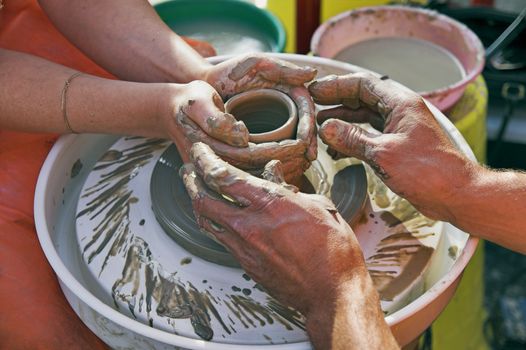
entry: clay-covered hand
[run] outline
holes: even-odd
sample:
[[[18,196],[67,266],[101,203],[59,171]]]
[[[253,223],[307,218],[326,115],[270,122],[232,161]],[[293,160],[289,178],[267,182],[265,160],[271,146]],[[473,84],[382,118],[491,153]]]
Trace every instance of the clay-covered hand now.
[[[255,174],[260,174],[266,163],[273,159],[277,159],[282,162],[285,178],[289,181],[301,175],[310,165],[317,155],[317,142],[314,104],[304,84],[312,80],[316,74],[316,70],[309,67],[300,67],[288,62],[277,59],[261,54],[251,54],[233,58],[214,66],[210,67],[206,73],[206,79],[219,93],[225,101],[233,95],[252,89],[270,88],[279,90],[289,95],[298,107],[298,120],[296,139],[256,144],[250,143],[247,148],[234,148],[224,144],[219,144],[213,139],[203,140],[213,148],[216,153],[236,166]],[[194,139],[200,139],[199,135]]]
[[[186,164],[182,171],[182,177],[193,204],[195,214],[200,227],[213,235],[228,248],[251,277],[266,288],[275,298],[297,309],[307,317],[326,301],[330,303],[338,286],[359,274],[367,274],[361,250],[352,230],[340,215],[331,201],[324,196],[301,193],[293,186],[284,183],[279,161],[270,161],[263,174],[268,180],[255,177],[223,161],[205,144],[197,143],[191,149],[192,164]]]
[[[306,317],[306,330],[315,349],[394,349],[398,347],[385,321],[377,293],[366,268],[362,252],[353,231],[340,215],[331,201],[324,196],[299,193],[297,188],[284,182],[280,161],[272,161],[268,163],[263,174],[264,179],[254,177],[236,168],[217,157],[207,145],[197,142],[191,149],[192,164],[186,164],[181,171],[184,183],[192,201],[195,215],[200,227],[217,238],[235,257],[249,275],[279,301],[295,308]]]
[[[207,70],[205,80],[213,86],[225,100],[236,94],[249,90],[254,89],[272,88],[282,90],[286,90],[294,86],[303,87],[304,84],[312,80],[316,75],[316,70],[307,66],[301,67],[288,62],[270,57],[264,54],[247,54],[249,55],[238,56],[211,67]]]
[[[408,200],[424,214],[433,218],[450,221],[454,215],[448,211],[447,203],[454,198],[459,187],[463,186],[462,179],[468,179],[475,166],[456,149],[435,118],[424,101],[419,95],[389,79],[381,79],[371,74],[357,73],[343,76],[329,76],[312,83],[308,88],[316,103],[326,105],[341,105],[336,107],[319,112],[317,118],[321,125],[319,132],[321,139],[335,152],[335,156],[345,155],[352,156],[367,162],[392,190]],[[368,123],[381,132],[369,132],[354,123]]]
[[[288,94],[294,101],[298,110],[298,125],[295,139],[256,144],[248,142],[248,132],[243,123],[238,122],[229,114],[225,114],[223,102],[217,93],[213,93],[210,86],[203,82],[195,82],[188,84],[178,96],[172,99],[176,104],[169,113],[175,114],[170,130],[181,153],[185,153],[194,142],[205,142],[221,157],[238,167],[255,174],[261,174],[266,163],[274,159],[281,160],[285,179],[289,181],[299,178],[317,156],[317,141],[314,103],[308,91],[303,85],[306,81],[310,81],[317,72],[310,68],[302,68],[280,60],[273,59],[260,55],[251,55],[232,59],[210,68],[207,74],[207,79],[225,99],[236,93],[255,88],[276,88]],[[204,100],[213,100],[214,104],[204,102]]]
[[[184,160],[188,160],[188,154],[192,144],[198,141],[214,140],[215,144],[228,145],[233,148],[248,146],[248,131],[244,123],[237,121],[232,115],[225,113],[223,101],[213,87],[203,81],[194,81],[187,84],[170,84],[166,86],[164,95],[159,104],[159,125],[164,131],[176,144]]]

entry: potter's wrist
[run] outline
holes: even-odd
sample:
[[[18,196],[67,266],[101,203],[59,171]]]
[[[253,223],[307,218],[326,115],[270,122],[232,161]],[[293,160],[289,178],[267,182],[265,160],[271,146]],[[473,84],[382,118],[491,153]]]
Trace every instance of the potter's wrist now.
[[[473,162],[454,149],[446,149],[436,152],[431,160],[435,164],[429,168],[425,163],[420,176],[416,179],[417,183],[416,188],[420,188],[420,194],[413,195],[410,199],[411,203],[421,212],[432,219],[454,223],[459,214],[457,210],[461,209],[466,195],[471,189],[476,182],[481,166]]]
[[[156,91],[157,100],[155,124],[156,130],[160,137],[167,138],[171,137],[170,129],[171,129],[178,108],[177,103],[177,96],[183,92],[185,84],[160,84]]]
[[[335,334],[336,323],[345,330],[346,333],[351,334],[355,333],[354,325],[346,322],[348,314],[356,318],[368,317],[383,318],[383,314],[379,306],[379,300],[378,295],[366,268],[359,268],[354,272],[352,277],[344,280],[336,286],[327,294],[321,294],[313,303],[306,314],[306,328],[312,343],[316,349],[324,349],[333,348],[333,342],[332,338]]]
[[[447,221],[453,224],[457,224],[459,219],[462,215],[474,194],[479,193],[489,170],[478,164],[470,161],[466,159],[465,164],[462,169],[457,172],[450,181],[448,193],[440,202],[442,205],[442,212],[440,220]]]
[[[370,281],[370,277],[365,264],[355,267],[343,276],[336,282],[328,282],[319,288],[320,289],[314,296],[306,309],[305,314],[308,320],[312,318],[314,320],[321,318],[321,315],[328,315],[331,311],[335,311],[335,306],[343,300],[345,300],[349,294],[355,294],[358,290],[361,293],[370,292],[363,287],[367,286]]]

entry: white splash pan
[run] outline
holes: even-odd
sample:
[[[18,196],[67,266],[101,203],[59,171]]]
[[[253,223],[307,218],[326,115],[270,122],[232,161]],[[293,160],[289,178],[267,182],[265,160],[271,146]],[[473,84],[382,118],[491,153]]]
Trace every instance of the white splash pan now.
[[[99,135],[68,135],[60,138],[51,151],[42,168],[37,185],[35,197],[35,220],[39,239],[50,264],[58,275],[60,284],[68,301],[84,323],[108,344],[114,348],[123,347],[157,349],[183,348],[188,349],[244,349],[248,346],[211,342],[179,336],[138,322],[122,314],[110,306],[112,300],[103,300],[86,288],[86,272],[81,266],[74,236],[74,221],[66,219],[74,216],[76,200],[85,175],[72,177],[72,170],[76,161],[84,156],[86,151],[105,150],[115,141],[115,137]],[[425,330],[444,308],[454,293],[462,272],[475,250],[478,240],[444,222],[441,242],[436,249],[434,261],[425,276],[426,291],[409,304],[385,318],[400,344],[405,345],[414,339]],[[319,71],[321,76],[328,74],[343,74],[364,70],[355,66],[322,58],[285,54],[273,54],[273,56],[299,64],[315,66]],[[475,159],[473,153],[458,131],[445,116],[430,104],[433,114],[458,148],[470,158]],[[278,345],[251,345],[251,349],[310,349],[308,341]],[[449,247],[455,247],[458,251],[455,257],[448,257]],[[212,62],[220,62],[225,57],[215,57]]]

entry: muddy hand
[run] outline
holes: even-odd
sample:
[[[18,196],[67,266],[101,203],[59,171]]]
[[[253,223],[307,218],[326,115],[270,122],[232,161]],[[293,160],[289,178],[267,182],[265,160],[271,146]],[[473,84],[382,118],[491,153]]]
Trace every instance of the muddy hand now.
[[[186,164],[182,171],[183,181],[192,200],[194,211],[201,227],[212,234],[230,250],[250,276],[265,287],[277,299],[296,308],[307,316],[315,305],[332,298],[332,288],[357,273],[366,273],[365,265],[359,245],[351,229],[338,213],[331,201],[324,197],[297,192],[296,188],[283,185],[279,162],[273,162],[266,167],[266,177],[274,181],[269,181],[252,176],[223,161],[205,144],[197,143],[191,149],[192,164]]]
[[[447,202],[456,194],[456,189],[452,186],[454,177],[462,173],[471,171],[471,164],[453,145],[438,123],[422,98],[417,94],[388,79],[381,79],[366,72],[341,76],[330,76],[311,83],[309,89],[316,103],[328,105],[340,105],[334,108],[322,111],[318,115],[318,121],[322,124],[319,131],[321,139],[333,150],[340,154],[356,157],[368,163],[392,190],[408,200],[426,215],[435,218],[448,219],[451,215],[447,208]],[[369,123],[380,132],[369,132],[353,123]]]
[[[310,96],[304,84],[312,80],[316,74],[316,70],[309,67],[299,67],[291,63],[260,54],[251,54],[233,58],[210,68],[206,75],[206,79],[220,94],[225,100],[234,95],[251,89],[270,88],[279,90],[289,95],[298,107],[299,119],[297,136],[295,140],[276,143],[268,143],[260,145],[250,145],[249,149],[237,150],[212,142],[206,141],[217,153],[237,166],[259,175],[266,163],[274,158],[282,161],[286,180],[291,180],[300,175],[310,166],[310,162],[316,158],[317,152],[317,144],[314,105]]]
[[[250,54],[243,56],[235,57],[219,64],[211,67],[206,74],[206,81],[212,85],[220,94],[225,100],[236,94],[252,89],[271,88],[280,88],[286,86],[302,86],[313,79],[316,74],[316,70],[310,67],[300,67],[288,62],[277,59],[261,54]]]
[[[201,127],[195,123],[186,114],[180,113],[178,119],[182,131],[190,143],[203,142],[207,144],[219,155],[224,159],[236,166],[259,176],[267,163],[274,159],[281,161],[285,180],[290,181],[300,176],[310,165],[311,161],[316,158],[317,146],[314,104],[306,88],[298,87],[291,87],[288,93],[296,102],[299,120],[297,128],[296,139],[285,140],[278,142],[269,142],[257,144],[249,143],[247,147],[236,147],[210,135]]]
[[[223,102],[220,96],[210,85],[203,81],[196,81],[186,84],[170,84],[167,88],[167,93],[160,108],[160,114],[161,123],[166,129],[168,134],[177,145],[180,152],[184,158],[188,153],[192,143],[205,139],[212,140],[216,143],[235,148],[248,146],[248,131],[244,123],[237,121],[231,114],[225,113]],[[200,138],[196,139],[196,129]]]

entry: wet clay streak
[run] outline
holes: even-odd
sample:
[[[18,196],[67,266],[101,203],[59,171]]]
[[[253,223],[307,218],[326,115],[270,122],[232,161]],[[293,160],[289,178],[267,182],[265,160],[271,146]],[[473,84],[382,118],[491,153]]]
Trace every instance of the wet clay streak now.
[[[424,271],[433,253],[434,249],[423,244],[420,240],[435,233],[420,233],[419,229],[425,227],[431,227],[436,223],[421,214],[406,200],[392,194],[382,182],[375,175],[368,176],[368,193],[374,204],[382,210],[372,212],[369,216],[363,217],[359,224],[366,224],[370,220],[374,222],[375,226],[382,230],[386,233],[376,246],[371,255],[366,258],[366,263],[375,286],[379,293],[382,300],[391,301],[409,287]]]
[[[366,259],[370,274],[382,300],[390,301],[410,286],[410,285],[423,271],[435,249],[433,249],[422,244],[408,229],[401,220],[390,212],[385,211],[380,213],[380,217],[390,234],[381,240],[377,246],[374,254]],[[402,269],[399,273],[393,269],[398,267]],[[389,267],[394,268],[389,271]]]

